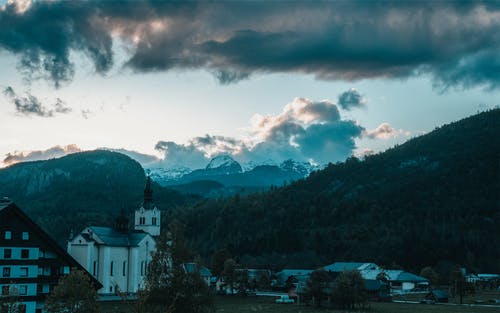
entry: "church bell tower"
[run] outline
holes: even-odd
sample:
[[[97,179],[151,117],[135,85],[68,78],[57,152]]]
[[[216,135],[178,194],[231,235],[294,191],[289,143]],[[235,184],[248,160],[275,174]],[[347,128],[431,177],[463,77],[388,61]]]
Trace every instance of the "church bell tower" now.
[[[135,225],[134,230],[142,230],[148,233],[153,236],[159,236],[161,228],[160,224],[161,220],[160,221],[161,216],[160,212],[154,203],[153,198],[153,193],[151,187],[151,179],[148,175],[146,182],[146,185],[144,191],[144,200],[141,207],[135,211]]]

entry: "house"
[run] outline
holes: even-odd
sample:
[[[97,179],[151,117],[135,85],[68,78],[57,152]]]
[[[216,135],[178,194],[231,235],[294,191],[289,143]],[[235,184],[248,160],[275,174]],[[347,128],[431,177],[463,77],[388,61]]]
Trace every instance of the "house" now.
[[[447,291],[443,290],[433,290],[431,291],[425,295],[425,300],[429,300],[438,303],[448,303],[449,295]]]
[[[160,235],[160,213],[153,201],[150,176],[148,177],[145,186],[143,203],[135,212],[134,229],[130,231],[128,218],[124,215],[118,218],[114,227],[88,226],[68,241],[67,250],[85,269],[101,282],[102,288],[97,292],[101,295],[111,295],[118,292],[132,294],[143,288],[148,265],[156,248],[155,236]]]
[[[71,270],[78,269],[85,272],[84,268],[55,242],[52,238],[35,223],[15,204],[7,198],[2,198],[0,202],[0,288],[2,297],[16,293],[19,312],[28,313],[44,313],[44,302],[46,297],[58,283],[59,278],[63,275],[69,274]],[[91,279],[96,289],[102,287],[96,279]],[[0,307],[0,312],[4,311]]]
[[[335,262],[335,263],[325,266],[322,268],[326,271],[337,273],[343,272],[344,271],[348,271],[357,270],[361,272],[361,271],[370,270],[380,270],[380,268],[377,264],[373,263],[351,262]]]
[[[383,281],[387,281],[390,287],[392,293],[405,293],[410,291],[421,290],[427,290],[429,286],[429,282],[426,278],[401,270],[383,270],[380,269],[376,270],[364,270],[360,272],[364,280],[374,280],[378,279]]]
[[[200,276],[210,288],[211,285],[212,279],[212,274],[209,269],[203,266],[199,266],[198,264],[194,263],[183,263],[182,266],[185,272],[188,273],[193,273],[198,272]]]
[[[291,286],[292,284],[296,284],[300,282],[306,282],[309,278],[313,270],[301,269],[283,269],[283,270],[277,273],[276,272],[277,286],[280,287],[285,288]]]

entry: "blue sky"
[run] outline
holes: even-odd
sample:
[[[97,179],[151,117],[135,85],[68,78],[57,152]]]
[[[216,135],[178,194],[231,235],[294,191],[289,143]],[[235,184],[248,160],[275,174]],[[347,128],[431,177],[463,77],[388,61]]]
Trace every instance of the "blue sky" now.
[[[270,155],[277,159],[295,158],[320,163],[342,160],[348,155],[382,150],[444,124],[499,105],[500,31],[500,10],[490,3],[441,3],[421,2],[402,5],[387,3],[369,8],[362,2],[323,3],[315,8],[296,1],[290,9],[279,5],[248,2],[244,6],[234,2],[209,6],[191,2],[187,6],[141,2],[124,2],[121,13],[116,13],[103,2],[82,2],[76,5],[40,1],[22,6],[16,2],[5,4],[0,12],[0,111],[1,155],[18,154],[20,160],[31,151],[72,144],[84,150],[101,147],[122,148],[155,155],[165,159],[165,165],[176,165],[183,160],[189,160],[191,167],[201,166],[205,159],[220,153],[229,153],[243,161],[263,160]],[[339,103],[339,95],[349,91],[360,96],[361,105],[345,109]],[[359,23],[338,19],[337,12]],[[222,22],[214,22],[214,17],[233,16]],[[463,20],[459,27],[453,24],[458,16]],[[32,25],[41,25],[38,33],[32,29]]]

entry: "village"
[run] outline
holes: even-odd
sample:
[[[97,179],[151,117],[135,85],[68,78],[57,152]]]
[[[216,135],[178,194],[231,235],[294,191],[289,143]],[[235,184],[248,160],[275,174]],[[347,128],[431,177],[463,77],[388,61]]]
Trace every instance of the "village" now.
[[[137,302],[137,295],[146,288],[147,272],[155,258],[161,232],[161,212],[154,203],[150,177],[146,182],[142,205],[135,210],[132,230],[126,215],[118,216],[114,227],[107,227],[91,225],[68,238],[66,251],[61,247],[14,203],[5,197],[0,202],[0,264],[1,312],[38,313],[47,312],[45,300],[57,287],[60,279],[77,270],[87,275],[98,296],[98,301],[106,307],[114,310],[125,302]],[[244,303],[261,303],[265,298],[264,305],[304,307],[317,308],[334,308],[340,296],[348,300],[342,304],[349,309],[367,310],[377,303],[403,303],[415,305],[443,304],[481,307],[500,310],[500,275],[489,273],[468,273],[465,268],[457,268],[449,285],[439,285],[432,268],[424,268],[418,275],[399,268],[384,268],[371,262],[334,262],[315,269],[284,268],[278,271],[262,268],[249,268],[237,263],[234,259],[221,257],[212,269],[198,262],[185,262],[179,265],[184,273],[198,275],[210,294],[216,298],[216,304],[225,301],[220,299],[244,299]],[[174,267],[174,256],[167,256],[165,267]]]

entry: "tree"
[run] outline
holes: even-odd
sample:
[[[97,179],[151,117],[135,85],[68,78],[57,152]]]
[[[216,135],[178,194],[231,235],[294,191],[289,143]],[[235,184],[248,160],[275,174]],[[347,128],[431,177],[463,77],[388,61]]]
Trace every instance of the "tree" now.
[[[232,257],[230,252],[226,249],[224,249],[216,251],[212,257],[212,261],[211,263],[212,267],[212,271],[215,276],[219,277],[222,273],[224,269],[224,264],[226,260],[231,258]]]
[[[146,313],[200,313],[213,312],[214,308],[208,287],[200,275],[196,265],[195,271],[189,272],[185,264],[192,261],[193,255],[185,243],[182,225],[177,222],[172,222],[168,228],[168,232],[161,235],[157,242],[157,250],[153,255],[147,271],[145,289],[139,295],[138,301],[142,304],[141,307]]]
[[[98,313],[97,298],[97,292],[93,285],[89,276],[81,270],[73,269],[70,274],[67,275],[60,278],[58,284],[47,299],[45,307],[48,312],[53,313]]]
[[[0,313],[18,313],[22,312],[21,304],[19,302],[19,290],[13,286],[5,285],[1,288],[6,290],[2,290],[2,293],[0,295]]]
[[[343,309],[354,309],[357,304],[365,304],[367,300],[367,296],[365,290],[364,281],[361,275],[356,269],[352,271],[345,271],[340,274],[336,279],[334,283],[334,287],[332,291],[332,295],[333,301],[339,305]]]
[[[306,290],[305,292],[307,297],[312,299],[318,308],[321,304],[322,299],[326,294],[325,289],[329,287],[331,280],[330,274],[323,269],[319,269],[312,272],[310,277],[307,282],[306,286]]]
[[[438,274],[434,271],[432,267],[428,266],[426,267],[424,267],[420,272],[420,276],[421,276],[429,280],[429,282],[433,285],[437,284],[439,280],[439,278]]]
[[[233,293],[234,287],[234,282],[235,284],[237,278],[236,275],[236,271],[238,267],[238,266],[237,262],[233,259],[227,259],[224,263],[224,269],[221,275],[222,275],[223,278],[226,284],[230,286],[231,294]]]

